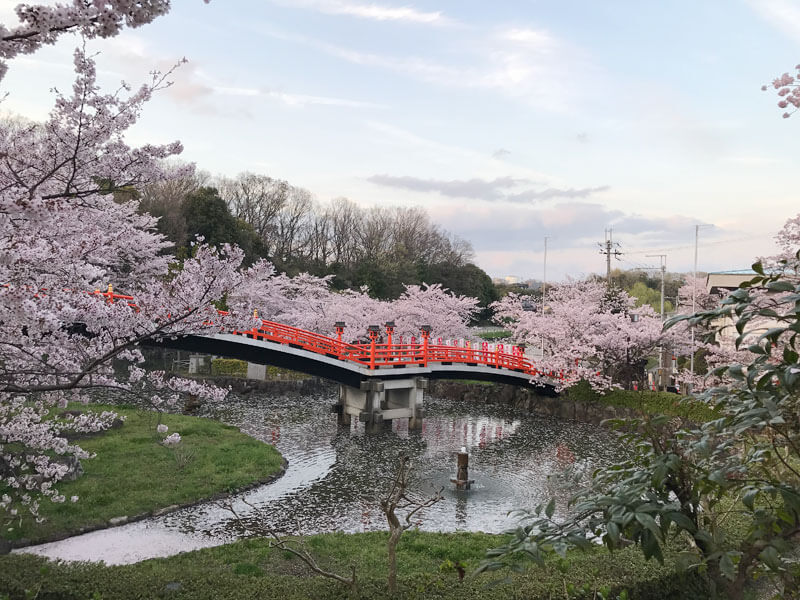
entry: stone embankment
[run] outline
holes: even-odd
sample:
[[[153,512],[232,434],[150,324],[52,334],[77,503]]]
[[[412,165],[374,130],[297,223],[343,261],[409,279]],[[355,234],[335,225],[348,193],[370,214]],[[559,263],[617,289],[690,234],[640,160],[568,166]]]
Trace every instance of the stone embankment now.
[[[636,412],[629,408],[569,399],[567,395],[553,396],[541,395],[534,389],[504,384],[475,382],[455,380],[431,380],[426,395],[460,401],[479,403],[497,403],[510,405],[516,409],[552,417],[594,424],[598,424],[607,419],[636,417]],[[230,386],[233,392],[244,395],[253,392],[276,394],[294,393],[299,394],[308,394],[334,392],[338,384],[318,378],[254,380],[236,377],[217,377],[212,378],[215,384],[225,387]]]
[[[241,377],[219,376],[213,376],[206,379],[221,387],[230,387],[233,392],[239,395],[246,395],[253,392],[260,392],[274,394],[294,393],[303,395],[330,392],[337,390],[337,384],[317,377],[286,379],[269,379],[265,380],[249,379]]]
[[[531,413],[595,424],[599,424],[606,419],[636,417],[635,412],[628,408],[574,400],[564,395],[552,397],[537,394],[536,390],[503,384],[487,384],[458,381],[438,380],[429,382],[428,391],[431,395],[458,401],[508,404],[519,410],[523,410]]]

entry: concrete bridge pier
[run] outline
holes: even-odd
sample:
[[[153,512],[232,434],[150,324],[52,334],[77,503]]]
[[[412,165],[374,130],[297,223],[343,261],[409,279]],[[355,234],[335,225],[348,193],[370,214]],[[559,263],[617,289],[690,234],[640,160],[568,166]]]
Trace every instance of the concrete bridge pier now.
[[[338,416],[337,420],[340,425],[350,425],[353,415],[365,424],[366,431],[374,432],[391,427],[391,422],[396,419],[408,419],[410,429],[420,429],[422,425],[424,391],[427,387],[427,379],[419,377],[401,379],[385,380],[372,379],[361,382],[361,386],[357,389],[349,386],[341,385],[339,389],[339,401],[332,409]]]

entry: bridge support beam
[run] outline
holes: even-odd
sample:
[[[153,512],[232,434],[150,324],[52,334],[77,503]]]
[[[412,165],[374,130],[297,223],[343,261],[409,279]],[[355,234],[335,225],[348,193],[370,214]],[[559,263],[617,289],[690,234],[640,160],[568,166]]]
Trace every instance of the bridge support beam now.
[[[391,422],[396,419],[408,419],[409,429],[422,429],[424,391],[427,387],[427,379],[419,377],[402,379],[384,380],[372,379],[363,381],[359,389],[348,386],[341,385],[339,389],[339,401],[332,409],[338,416],[337,420],[340,425],[350,425],[352,417],[356,417],[365,424],[366,431],[375,432],[385,428],[391,428]]]

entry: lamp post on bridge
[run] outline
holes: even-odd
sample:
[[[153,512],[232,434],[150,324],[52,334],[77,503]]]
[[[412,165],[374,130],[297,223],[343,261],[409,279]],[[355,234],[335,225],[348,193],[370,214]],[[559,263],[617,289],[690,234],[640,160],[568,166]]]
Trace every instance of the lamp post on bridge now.
[[[387,343],[390,349],[391,348],[392,342],[392,337],[394,330],[396,326],[394,321],[387,321],[384,325],[386,329],[387,339]]]
[[[334,327],[337,335],[337,339],[340,344],[342,341],[342,337],[345,326],[345,322],[339,321],[334,324]]]

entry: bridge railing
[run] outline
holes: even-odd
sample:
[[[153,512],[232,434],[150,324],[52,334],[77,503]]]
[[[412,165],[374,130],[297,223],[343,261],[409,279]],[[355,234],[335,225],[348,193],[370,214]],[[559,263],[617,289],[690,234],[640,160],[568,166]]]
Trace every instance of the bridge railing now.
[[[391,344],[374,340],[363,343],[350,343],[286,325],[269,321],[262,321],[261,327],[246,331],[233,332],[254,339],[279,343],[345,361],[353,362],[371,369],[396,368],[409,365],[425,366],[431,363],[446,364],[464,364],[470,366],[482,365],[507,369],[535,376],[542,374],[556,378],[565,378],[563,373],[540,373],[533,361],[525,357],[521,350],[513,349],[511,353],[501,350],[499,345],[491,349],[487,347],[466,347],[427,343],[423,340],[412,343]]]
[[[254,339],[276,342],[341,360],[353,362],[371,369],[391,368],[409,365],[426,366],[431,363],[450,364],[482,365],[513,370],[534,376],[541,375],[564,379],[565,372],[540,372],[533,361],[526,358],[519,348],[512,347],[512,352],[505,352],[502,344],[490,349],[488,343],[478,347],[438,344],[430,344],[429,339],[424,337],[418,342],[412,338],[412,343],[391,344],[377,341],[377,334],[367,343],[349,343],[302,329],[262,319],[260,327],[245,331],[236,331],[232,333]],[[124,302],[135,310],[139,310],[133,296],[115,293],[110,283],[106,292],[95,290],[88,294],[103,297],[109,303]],[[35,295],[46,294],[47,290],[41,289]],[[205,323],[213,328],[214,323],[210,320]],[[218,313],[227,314],[224,310]]]

